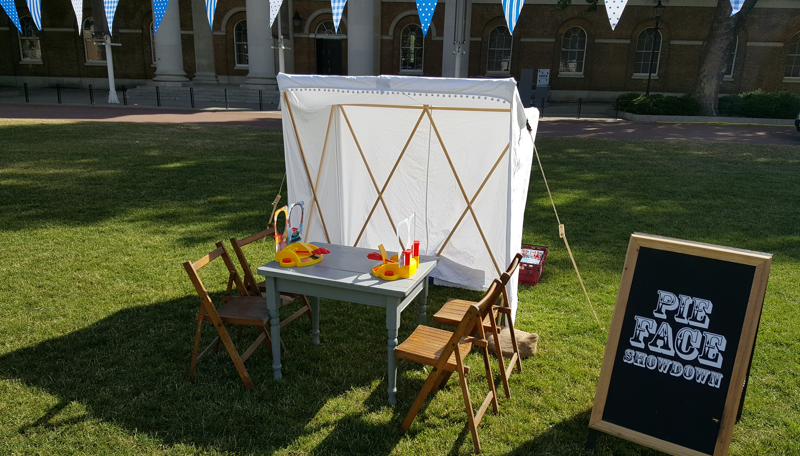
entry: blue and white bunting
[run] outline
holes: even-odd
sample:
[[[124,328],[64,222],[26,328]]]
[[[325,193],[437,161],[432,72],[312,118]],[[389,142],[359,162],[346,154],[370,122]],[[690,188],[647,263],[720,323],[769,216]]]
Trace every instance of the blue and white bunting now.
[[[27,5],[30,13],[38,30],[41,30],[41,9],[40,0],[26,0]]]
[[[522,8],[524,4],[524,0],[503,0],[502,3],[503,7],[504,15],[506,19],[509,31],[509,34],[513,34],[514,28],[519,18]]]
[[[420,22],[422,28],[423,36],[426,36],[428,30],[437,4],[437,0],[416,0],[417,9]]]
[[[619,21],[624,10],[628,0],[604,0],[604,2],[612,30],[614,30]]]
[[[0,0],[0,4],[11,20],[17,28],[20,34],[22,34],[20,22],[18,14],[16,8],[14,0]]]
[[[278,16],[280,9],[283,0],[269,0],[270,6],[270,26],[271,28],[277,16]]]
[[[338,34],[338,29],[345,5],[347,0],[331,0],[332,13],[335,30]]]
[[[119,0],[104,0],[104,7],[106,14],[106,18],[109,31],[113,31],[113,22],[115,14],[118,4]]]
[[[74,12],[77,20],[78,28],[78,32],[79,36],[82,32],[83,8],[83,0],[71,0]]]
[[[207,15],[209,24],[211,29],[213,30],[213,22],[217,1],[218,0],[205,0]]]
[[[156,34],[162,21],[168,6],[169,0],[152,0],[153,7],[154,25],[154,34]],[[110,29],[110,23],[109,26]]]
[[[730,0],[732,8],[731,16],[732,16],[739,12],[744,4],[744,0]]]

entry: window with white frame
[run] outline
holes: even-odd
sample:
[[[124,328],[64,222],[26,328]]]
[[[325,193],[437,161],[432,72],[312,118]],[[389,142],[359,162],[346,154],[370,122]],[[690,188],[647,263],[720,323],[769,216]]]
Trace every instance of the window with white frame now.
[[[488,55],[487,62],[487,74],[494,73],[509,73],[510,69],[512,46],[512,38],[506,26],[498,26],[493,29],[489,37]]]
[[[237,66],[248,66],[249,64],[247,36],[247,23],[246,19],[241,21],[237,22],[234,28],[234,42],[235,64]]]
[[[646,75],[652,72],[652,75],[657,76],[659,67],[662,38],[661,32],[653,28],[649,28],[642,31],[638,37],[636,54],[633,74]]]
[[[97,39],[93,38],[94,28],[93,18],[89,17],[83,21],[83,36],[85,47],[85,52],[86,62],[106,62],[106,53],[105,46],[95,44],[96,41],[99,42],[99,38]]]
[[[785,77],[800,77],[800,32],[793,37],[793,38],[790,44],[787,59],[785,73]]]
[[[315,34],[320,35],[320,34],[325,35],[331,35],[336,34],[335,24],[331,21],[324,21],[317,25],[315,30]]]
[[[587,38],[586,32],[581,27],[572,27],[565,32],[562,38],[561,54],[559,72],[561,74],[583,74],[585,57],[586,52]]]
[[[738,36],[734,45],[731,50],[726,59],[726,64],[723,73],[725,79],[732,79],[734,71],[735,66],[736,56],[738,49],[739,40]]]
[[[40,40],[38,34],[38,30],[32,18],[28,16],[19,17],[22,32],[19,37],[21,56],[22,61],[41,61],[41,49]]]
[[[410,24],[403,29],[401,33],[400,73],[422,74],[423,66],[423,35],[421,27],[416,24]]]
[[[157,62],[156,58],[155,41],[154,36],[155,38],[155,29],[154,22],[151,22],[150,27],[150,41],[151,55],[152,63],[154,66]]]

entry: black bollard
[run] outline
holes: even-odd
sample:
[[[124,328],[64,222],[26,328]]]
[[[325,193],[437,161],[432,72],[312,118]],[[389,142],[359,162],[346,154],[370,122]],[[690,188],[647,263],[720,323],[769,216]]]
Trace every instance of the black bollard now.
[[[127,90],[126,86],[123,85],[122,87],[123,103],[123,104],[127,106]]]
[[[194,88],[190,87],[190,95],[191,107],[194,108],[195,108],[195,103],[194,98],[193,89]]]
[[[156,86],[157,105],[159,107],[161,107],[160,90],[159,86]]]
[[[582,98],[579,98],[578,109],[577,115],[577,119],[580,119],[581,110],[582,102]]]
[[[259,90],[259,111],[263,111],[263,105],[262,90]]]
[[[227,89],[224,89],[225,108],[227,111],[228,107],[228,102],[227,93]]]
[[[95,103],[93,92],[93,88],[91,84],[90,83],[89,88],[90,102],[93,106]]]
[[[56,86],[57,92],[58,104],[62,104],[62,100],[61,93],[60,84],[56,84],[58,85]]]
[[[28,87],[27,83],[24,83],[24,91],[26,103],[29,103],[29,96]]]

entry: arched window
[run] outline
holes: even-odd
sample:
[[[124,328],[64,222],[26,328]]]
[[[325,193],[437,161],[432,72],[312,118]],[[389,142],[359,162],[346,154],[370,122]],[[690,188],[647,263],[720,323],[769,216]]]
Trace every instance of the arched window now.
[[[662,38],[661,32],[653,28],[649,28],[642,31],[638,37],[637,46],[634,69],[634,74],[646,75],[652,72],[652,75],[658,75]],[[647,68],[651,65],[651,71]]]
[[[422,74],[423,66],[423,43],[424,39],[421,27],[416,24],[410,24],[403,29],[401,33],[400,73]]]
[[[581,27],[572,27],[565,32],[562,38],[560,65],[559,73],[570,73],[583,74],[584,66],[587,38],[586,32]]]
[[[487,69],[487,73],[509,73],[510,69],[512,46],[512,38],[506,26],[499,26],[493,29],[489,37]]]
[[[41,61],[41,51],[40,40],[38,35],[38,31],[32,18],[28,16],[19,17],[22,30],[22,34],[19,35],[20,48],[22,61]]]
[[[94,27],[93,18],[89,17],[83,21],[83,36],[85,47],[86,62],[106,62],[106,55],[105,46],[95,44],[96,39],[93,37]],[[101,39],[97,38],[98,43]]]
[[[247,23],[246,19],[241,21],[237,22],[234,28],[234,42],[235,64],[237,66],[249,66],[247,37]]]
[[[785,77],[800,77],[800,33],[798,33],[793,38],[789,47],[789,53],[787,59],[785,73]]]
[[[733,78],[736,56],[738,49],[739,40],[737,36],[735,43],[727,57],[726,61],[726,65],[723,72],[724,78],[729,80]]]
[[[316,28],[315,33],[319,35],[319,34],[326,35],[331,35],[336,34],[336,30],[333,21],[322,21]]]
[[[151,53],[152,63],[154,66],[157,62],[156,58],[155,43],[155,38],[154,40],[155,33],[155,29],[154,22],[151,22],[150,27],[150,43]]]

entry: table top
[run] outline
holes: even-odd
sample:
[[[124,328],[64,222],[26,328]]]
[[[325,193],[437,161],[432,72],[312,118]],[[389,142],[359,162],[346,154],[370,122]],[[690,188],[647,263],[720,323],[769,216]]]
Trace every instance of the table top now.
[[[368,254],[378,250],[364,248],[329,244],[320,242],[310,242],[316,247],[329,249],[331,253],[325,255],[322,261],[314,265],[301,267],[282,267],[274,261],[259,267],[257,271],[259,275],[281,279],[300,280],[321,285],[333,285],[343,288],[363,290],[367,288],[376,293],[394,296],[405,296],[423,280],[427,280],[427,276],[438,263],[438,256],[420,256],[417,272],[411,278],[388,281],[375,277],[372,273],[372,268],[381,262],[367,258]]]

